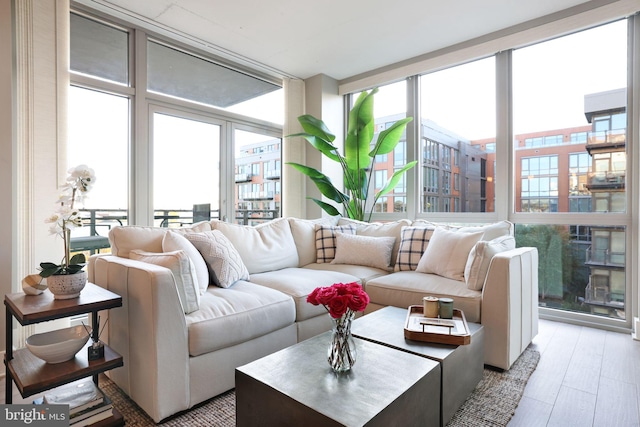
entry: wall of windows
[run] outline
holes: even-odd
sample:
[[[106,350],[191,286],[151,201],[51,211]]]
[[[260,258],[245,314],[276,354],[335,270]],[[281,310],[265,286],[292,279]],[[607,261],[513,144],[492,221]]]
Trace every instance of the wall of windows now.
[[[281,82],[270,80],[220,62],[204,53],[186,48],[128,25],[82,11],[72,11],[71,16],[71,91],[69,116],[70,130],[67,157],[69,162],[86,163],[94,168],[101,182],[93,194],[86,213],[87,221],[100,226],[80,229],[84,233],[120,224],[135,224],[177,227],[199,220],[218,218],[244,223],[255,223],[281,216],[280,191],[281,139],[284,116],[284,97]]]
[[[598,323],[614,328],[630,328],[633,311],[631,280],[635,267],[629,268],[629,249],[633,242],[629,229],[633,220],[628,208],[629,128],[627,113],[628,60],[638,53],[628,49],[629,18],[506,52],[480,60],[406,79],[410,99],[419,98],[420,123],[416,124],[416,139],[407,141],[407,158],[420,160],[420,169],[406,177],[417,184],[415,195],[407,200],[409,211],[433,221],[469,223],[508,219],[516,223],[516,239],[519,246],[537,246],[540,256],[540,305],[543,316],[568,318],[575,322]],[[607,53],[605,60],[592,61],[594,51]],[[409,102],[406,115],[416,115]],[[499,116],[495,111],[508,111]],[[550,59],[556,66],[548,67]]]

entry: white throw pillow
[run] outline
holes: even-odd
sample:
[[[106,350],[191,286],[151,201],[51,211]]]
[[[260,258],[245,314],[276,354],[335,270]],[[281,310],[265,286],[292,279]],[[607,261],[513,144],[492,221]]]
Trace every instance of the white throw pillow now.
[[[411,225],[411,221],[407,219],[403,219],[390,222],[376,222],[370,223],[342,217],[338,221],[338,225],[354,225],[356,228],[356,234],[360,235],[376,237],[394,237],[395,241],[392,253],[392,267],[396,261],[401,239],[401,233],[403,227]]]
[[[147,252],[140,250],[131,250],[128,257],[133,260],[137,260],[148,263],[165,267],[172,271],[177,291],[185,314],[188,314],[199,309],[200,296],[195,268],[190,259],[184,251],[180,250],[170,252],[158,253]]]
[[[336,233],[336,244],[335,257],[330,264],[347,264],[368,266],[390,271],[391,267],[392,252],[395,241],[395,237],[377,237],[358,235],[353,235],[341,233]]]
[[[430,239],[435,229],[435,226],[423,227],[406,226],[402,227],[401,238],[401,242],[399,248],[395,265],[395,271],[415,271],[421,258],[427,247]]]
[[[181,234],[170,231],[165,234],[162,243],[162,248],[163,252],[169,252],[179,250],[183,250],[194,264],[197,278],[197,283],[200,295],[203,295],[206,291],[210,281],[207,266],[201,254],[190,241]]]
[[[477,290],[482,290],[487,274],[490,263],[494,255],[508,250],[515,249],[516,245],[515,238],[510,236],[502,236],[489,241],[481,240],[477,242],[470,252],[465,268],[465,274],[464,274],[468,289]]]
[[[318,263],[329,263],[335,258],[336,242],[336,233],[346,233],[355,235],[356,231],[355,226],[351,225],[337,226],[328,226],[315,224],[316,235],[316,248],[317,252],[316,261]]]
[[[434,273],[438,275],[460,281],[464,281],[464,271],[470,251],[483,235],[483,231],[471,233],[452,231],[438,226],[434,231],[427,247],[418,264],[416,271],[426,273]]]
[[[298,267],[299,259],[297,249],[289,223],[286,218],[280,218],[255,226],[246,226],[217,221],[211,223],[213,228],[222,232],[231,242],[240,255],[250,274],[259,273],[293,267]]]
[[[223,288],[227,288],[231,286],[239,280],[249,280],[249,272],[237,250],[228,238],[220,230],[213,230],[200,233],[191,233],[184,236],[198,249],[202,255],[208,267],[210,277],[215,285]]]

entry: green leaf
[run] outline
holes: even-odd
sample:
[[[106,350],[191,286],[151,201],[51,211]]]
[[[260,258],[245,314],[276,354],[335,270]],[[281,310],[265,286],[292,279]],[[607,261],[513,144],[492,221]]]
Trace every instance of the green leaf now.
[[[412,161],[406,165],[402,168],[396,171],[381,190],[376,194],[376,201],[380,197],[388,193],[396,187],[401,178],[404,173],[416,165],[418,161]]]
[[[345,157],[346,163],[349,169],[367,169],[372,161],[368,154],[371,148],[371,142],[373,138],[375,127],[373,112],[374,100],[373,95],[379,91],[376,87],[369,92],[363,91],[359,96],[349,114],[349,119],[347,131],[347,136],[345,140]]]
[[[404,134],[407,124],[413,120],[412,116],[396,121],[393,125],[381,132],[378,136],[376,144],[373,150],[369,154],[369,156],[374,157],[377,155],[387,154],[393,151]]]
[[[340,215],[340,212],[332,205],[317,199],[313,198],[311,198],[314,202],[320,206],[325,212],[331,216],[335,216]]]
[[[340,162],[340,159],[337,147],[317,136],[306,133],[298,133],[296,134],[288,135],[287,138],[292,137],[302,137],[306,139],[313,147],[332,160]]]
[[[44,262],[40,264],[40,273],[39,273],[41,277],[46,278],[50,276],[58,273],[62,270],[62,266],[48,262]]]
[[[314,183],[320,192],[326,197],[338,203],[342,203],[350,198],[348,196],[338,190],[332,183],[329,177],[325,175],[321,172],[313,168],[296,163],[290,162],[286,163],[290,165],[300,172],[309,177]]]
[[[323,121],[316,118],[311,115],[303,115],[298,117],[298,120],[305,132],[311,135],[318,137],[323,140],[329,142],[333,142],[335,139],[335,135],[330,132],[326,125]]]
[[[76,254],[70,259],[69,264],[84,264],[86,261],[85,255],[83,253],[80,253]]]

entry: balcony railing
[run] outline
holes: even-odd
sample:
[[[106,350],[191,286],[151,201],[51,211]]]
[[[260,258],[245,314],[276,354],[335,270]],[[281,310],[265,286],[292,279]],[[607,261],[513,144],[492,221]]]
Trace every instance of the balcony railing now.
[[[273,170],[269,170],[265,171],[264,178],[270,180],[277,180],[281,178],[281,172],[279,169],[275,169]]]
[[[257,192],[250,192],[242,193],[240,197],[243,200],[249,201],[250,200],[273,200],[274,198],[275,193],[272,191],[259,191]]]
[[[249,182],[252,180],[252,176],[254,175],[247,173],[243,173],[239,174],[235,174],[235,182],[238,183],[245,182]]]
[[[588,152],[593,149],[608,148],[613,148],[624,147],[626,142],[626,129],[615,129],[615,130],[592,132],[588,132],[586,148]]]
[[[612,251],[608,249],[594,249],[593,247],[589,247],[586,251],[586,259],[585,264],[592,266],[623,267],[625,266],[625,252],[620,252]]]
[[[616,190],[625,188],[625,181],[626,171],[617,171],[615,172],[593,172],[588,174],[586,187],[590,190],[597,189],[609,189]]]
[[[108,236],[109,231],[116,226],[124,226],[129,225],[127,209],[80,209],[83,220],[83,227],[73,230],[71,240],[71,252],[89,251],[92,255],[102,249],[106,249],[110,247]],[[172,228],[192,225],[194,221],[194,211],[187,209],[164,209],[154,211],[154,225],[160,227],[168,227]],[[257,223],[269,221],[280,216],[279,209],[236,209],[234,222],[243,225],[253,225]],[[210,218],[220,218],[219,210],[210,210]]]

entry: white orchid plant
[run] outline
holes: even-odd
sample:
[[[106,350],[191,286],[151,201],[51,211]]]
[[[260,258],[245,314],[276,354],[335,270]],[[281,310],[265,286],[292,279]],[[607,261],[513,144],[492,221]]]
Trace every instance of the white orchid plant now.
[[[53,214],[44,221],[50,224],[50,234],[62,237],[64,244],[64,257],[60,264],[46,262],[40,263],[40,276],[44,278],[54,275],[76,274],[81,271],[86,261],[84,254],[80,253],[70,257],[70,235],[71,229],[83,226],[79,210],[75,205],[82,203],[95,182],[96,178],[93,170],[85,165],[80,165],[68,170],[68,177],[56,204],[58,207]]]

